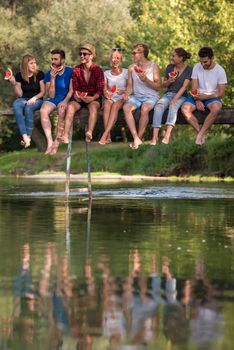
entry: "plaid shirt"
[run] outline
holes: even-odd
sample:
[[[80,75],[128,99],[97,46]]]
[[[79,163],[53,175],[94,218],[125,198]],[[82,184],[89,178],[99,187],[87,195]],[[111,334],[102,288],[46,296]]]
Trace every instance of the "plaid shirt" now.
[[[72,79],[73,92],[78,91],[84,92],[88,92],[88,95],[91,96],[95,95],[96,93],[100,96],[104,95],[103,94],[104,88],[104,75],[103,71],[100,67],[93,63],[91,67],[90,68],[91,74],[88,83],[86,81],[84,75],[84,68],[83,64],[78,65],[73,68]]]

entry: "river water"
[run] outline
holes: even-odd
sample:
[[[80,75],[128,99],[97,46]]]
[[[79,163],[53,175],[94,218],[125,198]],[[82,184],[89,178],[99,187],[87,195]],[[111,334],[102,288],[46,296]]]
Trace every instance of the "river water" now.
[[[173,349],[194,350],[230,350],[234,348],[233,332],[234,324],[234,184],[178,184],[153,182],[147,183],[93,183],[93,202],[88,201],[87,196],[78,192],[79,183],[71,183],[74,190],[67,202],[64,196],[64,182],[51,180],[2,179],[0,186],[0,349],[67,350],[135,350],[150,349],[169,350]]]

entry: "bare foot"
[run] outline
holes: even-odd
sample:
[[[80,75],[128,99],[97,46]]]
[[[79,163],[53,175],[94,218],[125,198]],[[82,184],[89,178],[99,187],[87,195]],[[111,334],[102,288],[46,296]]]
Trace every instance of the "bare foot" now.
[[[59,146],[60,142],[57,140],[55,140],[52,145],[51,150],[49,154],[51,155],[55,155],[57,153]]]
[[[24,145],[24,148],[28,148],[30,146],[31,142],[31,138],[28,136],[23,136],[23,140],[20,142],[23,147]]]
[[[87,131],[85,135],[86,136],[85,139],[86,142],[90,142],[92,139],[92,132],[88,131]]]
[[[63,142],[65,144],[69,144],[69,137],[65,135],[64,135],[60,138],[61,142]]]
[[[103,134],[99,141],[100,146],[101,145],[105,145],[107,140],[106,141],[106,136]]]
[[[206,136],[203,134],[199,134],[199,132],[196,138],[195,143],[198,145],[203,145],[206,139]]]
[[[141,139],[138,137],[136,138],[135,138],[133,143],[129,145],[130,147],[131,148],[135,150],[135,149],[139,149],[138,148],[142,143]]]
[[[157,145],[158,141],[158,139],[152,139],[150,143],[150,145],[154,145],[152,146]]]
[[[44,154],[46,155],[50,154],[52,149],[52,145],[51,145],[49,146],[48,146]]]
[[[101,141],[101,138],[99,141],[100,146],[101,145],[106,145],[106,142],[104,141],[105,142]]]
[[[168,143],[169,145],[170,139],[170,138],[163,137],[165,138],[162,139],[162,143],[167,145]]]
[[[109,137],[106,141],[106,144],[108,144],[112,143],[112,141]]]

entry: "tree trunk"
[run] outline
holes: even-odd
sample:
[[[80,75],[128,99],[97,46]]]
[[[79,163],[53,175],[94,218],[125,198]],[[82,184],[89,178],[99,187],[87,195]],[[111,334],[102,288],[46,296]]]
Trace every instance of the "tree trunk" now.
[[[17,6],[17,0],[12,0],[12,17],[15,17],[16,16]]]
[[[34,126],[32,135],[32,139],[34,142],[38,150],[44,152],[46,150],[47,146],[47,142],[45,137],[39,130],[36,126]]]

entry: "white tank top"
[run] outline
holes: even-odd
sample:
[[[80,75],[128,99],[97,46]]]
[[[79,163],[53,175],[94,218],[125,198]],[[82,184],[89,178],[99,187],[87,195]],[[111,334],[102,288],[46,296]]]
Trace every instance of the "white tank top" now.
[[[150,88],[145,82],[141,81],[137,73],[136,73],[133,68],[132,72],[133,86],[133,94],[137,96],[157,97],[159,97],[159,92],[154,89]],[[146,77],[152,81],[154,80],[153,78],[154,64],[152,61],[150,66],[146,71]]]

